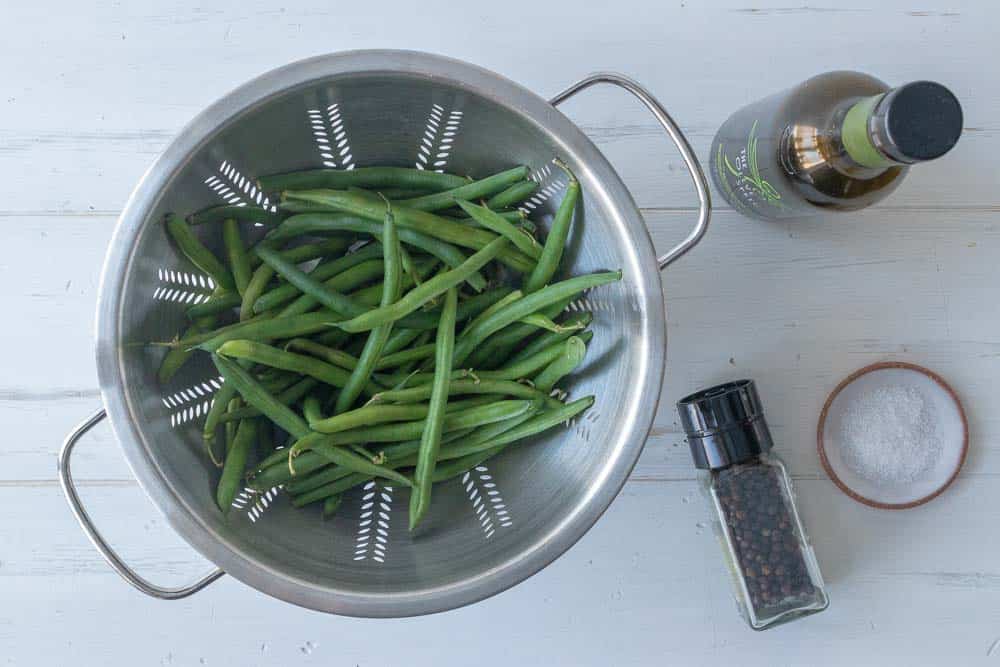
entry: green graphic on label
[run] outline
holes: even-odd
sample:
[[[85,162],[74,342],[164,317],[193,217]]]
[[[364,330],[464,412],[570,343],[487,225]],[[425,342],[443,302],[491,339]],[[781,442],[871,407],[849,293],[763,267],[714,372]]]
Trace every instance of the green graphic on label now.
[[[731,161],[729,157],[722,153],[722,144],[719,145],[719,164],[724,166],[731,176],[736,179],[735,187],[746,194],[748,189],[752,191],[755,196],[750,199],[759,198],[768,203],[780,201],[781,196],[771,184],[760,175],[757,158],[758,138],[756,134],[758,121],[754,121],[748,135],[746,147]],[[752,205],[754,201],[746,201]]]

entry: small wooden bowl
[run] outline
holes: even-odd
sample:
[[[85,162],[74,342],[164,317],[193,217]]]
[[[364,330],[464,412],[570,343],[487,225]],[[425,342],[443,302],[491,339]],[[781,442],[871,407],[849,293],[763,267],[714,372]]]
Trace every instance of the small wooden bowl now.
[[[968,447],[968,424],[964,410],[955,392],[940,376],[923,367],[903,362],[881,362],[864,367],[845,378],[831,393],[822,410],[817,429],[818,454],[823,467],[830,478],[843,492],[858,502],[880,509],[905,509],[924,504],[941,494],[956,478],[966,458]],[[850,399],[859,392],[881,385],[902,385],[918,387],[934,406],[942,447],[938,462],[927,474],[913,482],[878,484],[851,471],[841,460],[837,435],[840,416]]]

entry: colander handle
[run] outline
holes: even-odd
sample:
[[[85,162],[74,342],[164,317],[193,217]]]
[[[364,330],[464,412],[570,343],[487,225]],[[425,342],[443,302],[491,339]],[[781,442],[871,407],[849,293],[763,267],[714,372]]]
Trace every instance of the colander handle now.
[[[707,231],[711,214],[711,198],[707,180],[700,164],[685,136],[660,102],[642,86],[631,78],[613,72],[597,72],[570,86],[550,100],[550,104],[557,106],[577,93],[598,83],[605,83],[614,85],[624,89],[640,100],[653,115],[669,136],[681,154],[693,181],[699,200],[699,211],[696,225],[686,238],[674,248],[656,259],[661,271],[685,254],[699,242]]]
[[[192,584],[179,588],[165,588],[153,584],[132,570],[109,545],[98,531],[83,506],[73,481],[70,464],[72,451],[79,439],[106,416],[105,409],[100,409],[80,424],[68,435],[59,454],[58,467],[60,483],[74,514],[90,540],[116,572],[136,589],[152,597],[167,600],[175,600],[187,597],[201,590],[222,576],[224,572],[218,569]]]

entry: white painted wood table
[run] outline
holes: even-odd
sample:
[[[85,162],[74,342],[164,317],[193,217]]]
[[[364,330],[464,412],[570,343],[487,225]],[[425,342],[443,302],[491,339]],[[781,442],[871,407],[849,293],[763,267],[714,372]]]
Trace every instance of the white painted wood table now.
[[[0,662],[21,665],[419,665],[472,664],[673,665],[972,664],[1000,661],[999,419],[994,391],[1000,376],[1000,227],[997,31],[1000,15],[994,3],[831,2],[819,7],[745,0],[593,3],[560,1],[454,5],[444,0],[385,3],[153,0],[145,2],[39,0],[5,3],[0,59],[0,213],[4,228],[0,284],[6,319],[1,331],[0,449]],[[948,157],[915,171],[888,203],[860,214],[771,226],[742,219],[719,204],[709,236],[699,248],[665,274],[670,340],[667,378],[653,434],[629,483],[605,517],[573,550],[528,582],[476,606],[430,617],[383,621],[338,618],[293,608],[226,578],[192,599],[168,604],[144,598],[114,575],[80,533],[56,484],[55,453],[67,430],[100,403],[92,351],[92,323],[100,265],[117,213],[144,169],[185,122],[221,93],[265,70],[312,54],[364,47],[414,48],[439,52],[484,65],[548,96],[592,69],[618,69],[645,83],[671,109],[704,160],[714,128],[737,106],[826,69],[861,68],[894,83],[929,77],[953,87],[966,108],[966,135]],[[737,616],[672,405],[681,394],[706,384],[742,375],[758,379],[782,456],[789,462],[833,601],[827,613],[765,633],[752,633]],[[955,487],[926,507],[894,513],[869,509],[846,498],[825,478],[815,454],[814,433],[821,402],[842,375],[884,358],[924,363],[953,381],[970,414],[973,448]],[[673,244],[692,222],[694,199],[680,161],[647,115],[621,92],[594,90],[564,108],[610,157],[641,204],[659,248]],[[78,471],[86,501],[123,555],[149,577],[176,584],[209,567],[168,528],[131,478],[106,425],[80,449]]]

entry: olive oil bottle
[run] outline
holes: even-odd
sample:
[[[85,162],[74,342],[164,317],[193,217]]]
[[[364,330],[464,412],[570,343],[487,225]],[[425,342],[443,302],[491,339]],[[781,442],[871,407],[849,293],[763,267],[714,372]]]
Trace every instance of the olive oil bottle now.
[[[744,107],[728,118],[717,133],[711,148],[710,169],[718,190],[735,209],[748,216],[769,220],[801,217],[828,211],[858,210],[883,199],[897,187],[910,165],[942,156],[956,144],[962,129],[962,109],[956,97],[945,86],[929,81],[918,81],[894,88],[873,77],[859,72],[837,71],[818,75],[797,86]]]

